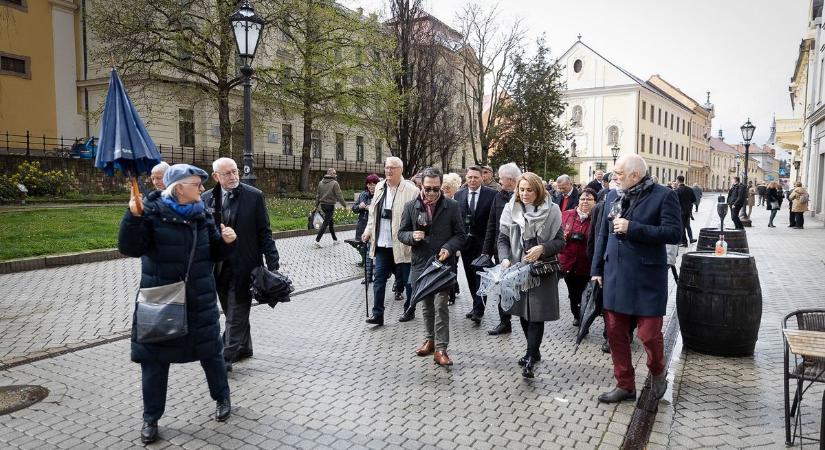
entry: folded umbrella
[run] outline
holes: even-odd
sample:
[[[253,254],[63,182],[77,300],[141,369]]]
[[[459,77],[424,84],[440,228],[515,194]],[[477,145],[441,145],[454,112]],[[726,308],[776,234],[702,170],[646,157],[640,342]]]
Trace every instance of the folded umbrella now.
[[[495,266],[494,262],[490,256],[485,254],[482,254],[476,258],[471,262],[471,266],[477,269],[482,270],[486,268],[491,268]]]
[[[417,303],[426,297],[441,291],[450,289],[457,284],[456,275],[452,270],[450,265],[439,262],[434,255],[429,261],[426,268],[412,285],[412,292],[409,304],[408,311],[412,309]]]
[[[476,273],[480,276],[479,288],[477,294],[499,302],[503,310],[507,311],[511,309],[514,303],[520,299],[520,293],[536,285],[537,278],[530,276],[530,263],[517,262],[505,270],[500,264]]]
[[[595,281],[591,280],[588,283],[584,292],[583,291],[580,307],[580,323],[576,341],[576,349],[588,333],[590,327],[594,321],[602,312],[602,287]]]
[[[276,271],[269,271],[263,266],[258,266],[253,269],[250,276],[250,292],[255,299],[260,303],[265,303],[274,308],[277,303],[290,301],[289,295],[295,290],[291,281],[287,276]]]

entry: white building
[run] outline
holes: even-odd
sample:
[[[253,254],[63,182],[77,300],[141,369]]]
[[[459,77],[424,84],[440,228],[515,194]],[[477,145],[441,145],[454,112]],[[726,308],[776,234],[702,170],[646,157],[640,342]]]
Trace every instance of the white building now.
[[[644,157],[648,164],[650,174],[656,176],[661,184],[675,179],[679,175],[687,175],[689,169],[690,129],[692,111],[653,85],[635,76],[609,60],[579,40],[559,58],[560,65],[564,67],[563,77],[567,87],[563,99],[569,104],[561,120],[568,121],[576,146],[572,161],[578,173],[574,178],[577,182],[586,183],[597,169],[612,170],[613,162],[612,148],[619,147],[618,156],[629,154],[638,154]]]

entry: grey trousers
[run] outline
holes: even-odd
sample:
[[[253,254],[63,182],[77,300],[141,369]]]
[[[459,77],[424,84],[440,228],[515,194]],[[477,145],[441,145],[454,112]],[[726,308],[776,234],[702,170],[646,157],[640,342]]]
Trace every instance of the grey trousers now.
[[[426,328],[426,339],[434,340],[436,350],[441,351],[446,350],[449,343],[449,310],[448,306],[449,294],[448,290],[437,293],[422,300],[423,306],[423,315]]]

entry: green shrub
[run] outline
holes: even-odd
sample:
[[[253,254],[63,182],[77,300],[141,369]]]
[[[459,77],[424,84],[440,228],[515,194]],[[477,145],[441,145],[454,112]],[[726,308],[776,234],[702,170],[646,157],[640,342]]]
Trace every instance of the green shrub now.
[[[38,161],[24,162],[19,165],[16,173],[9,178],[15,184],[20,183],[27,187],[29,196],[62,196],[69,192],[77,191],[77,180],[67,171],[60,170],[44,171],[42,170]]]
[[[16,183],[8,176],[0,175],[0,203],[16,203],[23,199],[23,193],[19,189]]]

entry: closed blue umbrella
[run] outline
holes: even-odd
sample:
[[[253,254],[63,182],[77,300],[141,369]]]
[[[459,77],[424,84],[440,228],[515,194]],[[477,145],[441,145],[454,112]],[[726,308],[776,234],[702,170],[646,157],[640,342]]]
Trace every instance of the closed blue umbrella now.
[[[160,163],[161,156],[146,129],[137,111],[128,96],[122,82],[114,68],[111,74],[100,130],[95,166],[103,170],[106,175],[113,176],[116,170],[122,171],[123,175],[131,178],[133,195],[139,199],[139,190],[136,177],[143,173],[148,174],[154,166]]]

